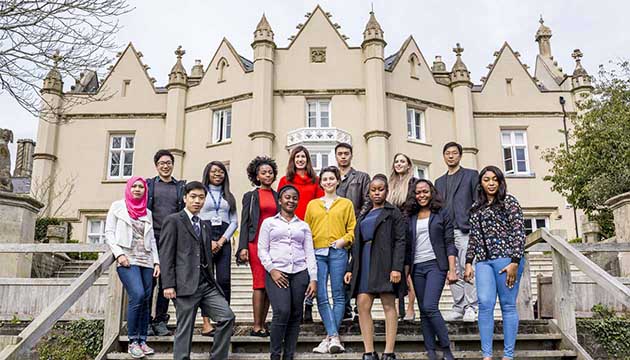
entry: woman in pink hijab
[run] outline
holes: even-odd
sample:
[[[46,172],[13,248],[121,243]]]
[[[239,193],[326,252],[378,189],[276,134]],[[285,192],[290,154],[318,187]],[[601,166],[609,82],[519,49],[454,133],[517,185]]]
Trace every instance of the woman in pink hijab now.
[[[127,313],[129,346],[128,351],[132,358],[140,358],[155,352],[146,344],[148,327],[150,316],[150,305],[152,294],[153,277],[158,277],[160,273],[159,258],[156,243],[154,236],[151,212],[147,208],[147,184],[143,178],[135,176],[127,181],[124,198],[113,202],[108,212],[105,231],[106,241],[113,253],[118,265],[117,272],[129,297]]]

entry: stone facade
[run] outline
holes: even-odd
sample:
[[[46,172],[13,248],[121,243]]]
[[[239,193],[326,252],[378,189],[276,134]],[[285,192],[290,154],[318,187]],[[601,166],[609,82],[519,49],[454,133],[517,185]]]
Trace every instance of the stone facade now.
[[[542,151],[562,143],[562,114],[558,96],[564,96],[569,117],[577,115],[577,103],[590,94],[590,78],[579,62],[582,54],[576,52],[576,72],[566,75],[551,56],[551,29],[542,22],[535,37],[540,47],[533,75],[506,42],[497,52],[488,73],[479,84],[474,84],[465,65],[466,53],[462,45],[455,46],[456,62],[449,67],[438,55],[430,65],[411,35],[400,47],[388,52],[385,33],[373,12],[367,15],[362,42],[352,46],[331,20],[331,15],[317,6],[285,47],[277,47],[270,22],[263,16],[253,32],[252,61],[239,54],[225,38],[205,67],[197,60],[189,74],[180,61],[186,53],[179,47],[166,87],[156,86],[140,53],[129,43],[100,85],[90,95],[107,99],[68,107],[61,106],[68,101],[84,99],[89,94],[76,90],[64,92],[62,79],[54,69],[45,79],[43,95],[54,111],[42,111],[34,157],[33,179],[48,179],[52,175],[80,178],[67,205],[67,219],[75,223],[76,237],[83,241],[100,228],[97,220],[103,219],[111,202],[122,197],[126,175],[154,176],[153,153],[162,147],[175,153],[175,177],[198,181],[206,163],[215,159],[229,163],[233,191],[238,199],[252,187],[245,175],[246,164],[256,155],[265,154],[275,157],[283,174],[291,147],[301,144],[309,147],[318,166],[335,163],[331,148],[341,139],[349,140],[355,148],[354,166],[371,174],[390,172],[393,153],[404,152],[412,158],[419,174],[434,180],[447,170],[442,159],[442,145],[455,140],[464,146],[463,166],[479,168],[492,163],[509,171],[508,188],[520,201],[532,227],[573,229],[573,214],[563,197],[549,190],[552,184],[542,181],[550,166],[541,159]],[[67,109],[62,114],[53,109]]]

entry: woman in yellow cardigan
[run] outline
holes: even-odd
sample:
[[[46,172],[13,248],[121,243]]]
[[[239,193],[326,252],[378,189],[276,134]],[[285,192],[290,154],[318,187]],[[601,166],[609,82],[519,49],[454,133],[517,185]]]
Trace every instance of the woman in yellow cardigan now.
[[[327,335],[318,346],[312,350],[317,353],[337,353],[345,351],[339,337],[338,330],[343,316],[345,304],[345,296],[343,280],[348,259],[348,250],[354,238],[354,230],[356,223],[353,204],[350,200],[337,196],[336,190],[341,181],[341,176],[338,168],[333,166],[322,169],[319,177],[320,185],[326,193],[323,197],[312,200],[308,203],[304,221],[311,227],[318,269],[317,282],[318,280],[317,302],[319,313],[326,329]],[[329,275],[330,280],[333,303],[332,307],[329,302],[327,284]]]

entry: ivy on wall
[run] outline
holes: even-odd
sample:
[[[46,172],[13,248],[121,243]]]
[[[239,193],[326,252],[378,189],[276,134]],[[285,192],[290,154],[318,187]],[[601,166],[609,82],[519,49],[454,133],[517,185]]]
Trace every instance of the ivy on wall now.
[[[630,318],[627,316],[616,316],[615,312],[603,305],[599,304],[592,307],[593,318],[586,319],[578,319],[578,331],[585,331],[594,336],[597,342],[607,353],[609,359],[630,359]]]
[[[40,342],[37,348],[40,360],[90,360],[97,356],[101,349],[102,345],[103,330],[104,322],[101,320],[81,320],[57,323],[49,335]]]

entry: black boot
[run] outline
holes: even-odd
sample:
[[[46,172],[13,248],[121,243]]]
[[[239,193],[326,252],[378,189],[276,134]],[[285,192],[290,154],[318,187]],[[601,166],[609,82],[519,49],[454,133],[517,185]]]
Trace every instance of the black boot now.
[[[312,305],[305,305],[303,316],[303,320],[302,322],[306,324],[307,323],[313,323],[312,310]]]
[[[429,360],[439,360],[438,356],[435,350],[427,350],[427,355]]]
[[[396,356],[395,353],[383,353],[382,358],[382,360],[396,360]]]
[[[362,357],[362,360],[379,360],[379,357],[377,352],[372,352],[370,353],[364,353]]]
[[[446,360],[455,360],[454,356],[451,351],[450,348],[443,348],[442,350],[443,354],[443,358]]]

